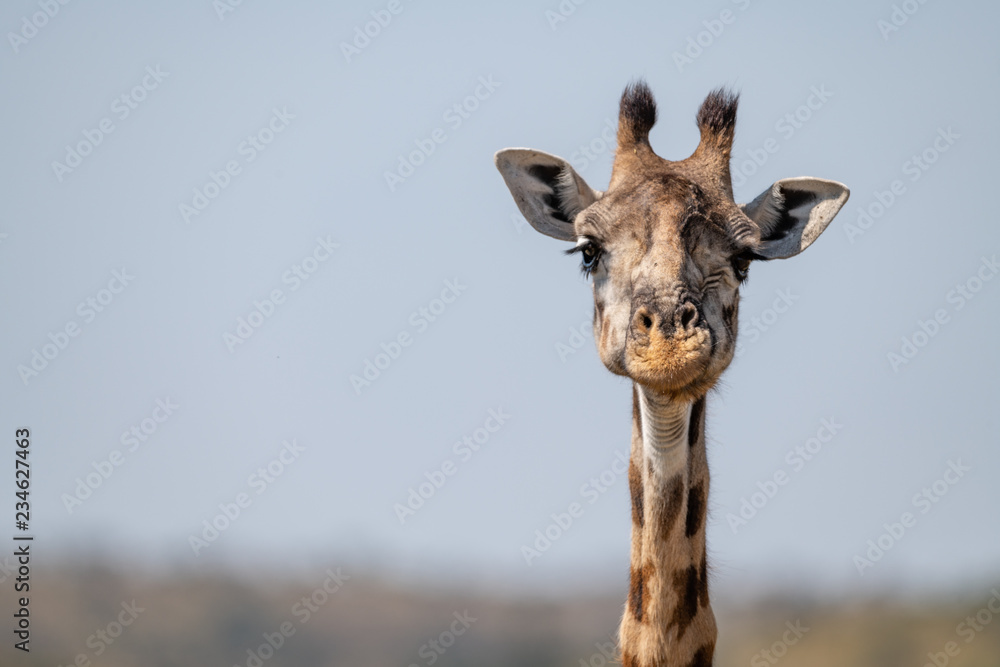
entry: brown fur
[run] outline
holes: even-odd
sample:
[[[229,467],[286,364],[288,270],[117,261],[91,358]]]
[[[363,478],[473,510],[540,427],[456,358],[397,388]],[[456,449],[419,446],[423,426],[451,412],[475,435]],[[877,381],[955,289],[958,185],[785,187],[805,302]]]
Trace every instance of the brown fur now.
[[[618,139],[610,183],[605,193],[590,188],[565,159],[529,149],[505,149],[494,158],[522,213],[538,232],[576,244],[571,253],[580,253],[585,273],[593,277],[594,335],[600,358],[609,371],[633,380],[633,428],[628,478],[632,512],[630,589],[620,631],[623,663],[635,667],[704,667],[711,664],[716,636],[715,618],[711,609],[705,535],[710,487],[705,442],[705,397],[731,362],[737,345],[739,288],[752,260],[785,258],[801,252],[822,232],[850,194],[843,184],[811,178],[785,179],[742,208],[734,202],[729,164],[735,134],[737,97],[721,89],[708,94],[696,117],[701,139],[691,156],[674,162],[655,155],[648,137],[658,115],[650,90],[642,82],[627,86],[620,103]]]
[[[608,268],[595,276],[595,339],[606,367],[674,400],[692,403],[685,442],[689,451],[684,470],[662,480],[644,450],[642,420],[638,396],[634,391],[632,459],[628,470],[633,516],[632,559],[628,608],[620,632],[624,665],[676,667],[710,665],[715,643],[715,621],[709,602],[705,523],[709,484],[704,439],[705,395],[731,360],[735,344],[738,281],[728,259],[742,248],[728,221],[738,217],[729,184],[728,162],[735,119],[735,99],[715,93],[698,114],[703,140],[692,157],[676,163],[657,157],[648,144],[648,131],[656,117],[650,94],[635,87],[625,90],[619,122],[619,146],[608,193],[576,220],[577,235],[597,239],[607,250]]]
[[[689,447],[693,447],[700,442],[701,436],[703,431],[705,416],[705,408],[706,398],[703,396],[693,402],[690,419],[688,435],[689,441]]]
[[[628,478],[632,505],[632,519],[634,524],[641,528],[644,526],[644,493],[641,474],[633,459],[629,464]]]
[[[683,476],[677,475],[668,482],[665,489],[655,498],[656,507],[656,516],[658,517],[660,534],[665,541],[673,538],[672,533],[683,508],[685,490]]]
[[[685,530],[685,537],[691,538],[697,533],[701,526],[704,518],[706,500],[704,490],[702,484],[698,484],[691,487],[688,496],[687,512]]]
[[[594,278],[595,320],[594,336],[603,362],[612,372],[623,375],[680,400],[693,401],[704,395],[714,384],[735,353],[735,313],[739,284],[730,259],[746,250],[745,244],[732,237],[729,219],[742,215],[725,191],[704,174],[705,162],[666,162],[651,152],[640,158],[620,151],[615,159],[620,182],[576,219],[576,235],[593,239],[607,252]],[[696,313],[692,321],[685,323],[684,313]],[[699,186],[693,179],[704,179]]]
[[[785,179],[742,208],[734,202],[729,164],[736,127],[737,96],[719,89],[708,95],[697,114],[700,142],[690,157],[672,162],[655,154],[648,138],[657,116],[653,96],[643,82],[627,86],[620,103],[617,148],[607,191],[592,190],[566,160],[531,149],[505,149],[494,158],[523,215],[539,232],[577,245],[568,252],[580,253],[585,274],[591,275],[595,308],[593,326],[599,355],[607,370],[633,380],[633,428],[628,478],[632,512],[630,590],[620,630],[623,664],[638,667],[706,667],[712,660],[717,629],[711,607],[705,535],[710,488],[705,441],[705,397],[734,358],[738,329],[739,287],[752,260],[786,258],[803,251],[826,227],[850,194],[843,184],[811,178]]]
[[[669,625],[677,627],[679,640],[681,639],[697,613],[699,608],[699,579],[697,567],[692,566],[675,573],[673,577],[673,583],[676,599],[673,616]]]
[[[704,646],[698,650],[692,660],[687,667],[711,667],[714,653],[714,644],[710,645]]]
[[[701,424],[705,409],[692,407],[685,449],[690,450],[684,474],[677,474],[666,480],[660,479],[651,461],[644,456],[641,432],[641,411],[635,408],[630,475],[640,474],[647,510],[654,512],[644,524],[633,522],[632,566],[628,609],[622,620],[620,634],[624,664],[676,667],[709,664],[714,650],[716,627],[709,599],[704,515],[708,490],[708,470]]]
[[[643,602],[644,572],[643,568],[637,569],[633,567],[630,572],[630,584],[628,600],[628,605],[633,617],[637,622],[641,623],[643,619]]]

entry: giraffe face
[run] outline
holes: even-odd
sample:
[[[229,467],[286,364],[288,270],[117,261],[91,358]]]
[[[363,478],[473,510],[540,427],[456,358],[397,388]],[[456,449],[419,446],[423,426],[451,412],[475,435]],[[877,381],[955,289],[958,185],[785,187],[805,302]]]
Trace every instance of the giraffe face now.
[[[569,252],[580,254],[584,272],[592,278],[595,307],[594,332],[600,356],[607,368],[653,390],[680,399],[691,400],[705,395],[731,361],[735,350],[739,290],[751,261],[785,258],[798,254],[818,238],[850,195],[843,184],[812,178],[780,179],[749,204],[737,205],[733,199],[729,163],[736,118],[737,97],[720,90],[709,95],[696,115],[702,141],[690,158],[672,162],[655,155],[647,139],[657,115],[650,89],[640,83],[626,88],[621,100],[617,147],[610,185],[605,193],[592,189],[568,162],[555,156],[529,149],[507,149],[497,153],[494,159],[524,217],[539,232],[576,244]]]
[[[731,221],[746,217],[733,202],[712,194],[711,183],[698,185],[691,176],[665,163],[658,168],[623,180],[575,217],[576,247],[585,273],[592,277],[594,302],[594,336],[602,362],[609,370],[655,390],[681,398],[694,399],[712,387],[732,359],[735,348],[740,284],[745,280],[750,260],[756,256],[752,245],[733,236]]]

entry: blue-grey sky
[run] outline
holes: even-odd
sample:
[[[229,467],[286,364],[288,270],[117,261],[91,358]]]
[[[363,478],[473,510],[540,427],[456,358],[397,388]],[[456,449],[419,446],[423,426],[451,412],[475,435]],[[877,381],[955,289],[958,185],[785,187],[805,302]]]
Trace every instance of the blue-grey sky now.
[[[4,211],[0,219],[0,299],[7,324],[0,333],[0,426],[9,439],[23,425],[32,431],[32,526],[48,556],[98,548],[139,563],[301,568],[315,562],[371,563],[385,571],[445,582],[454,576],[499,587],[606,588],[624,583],[629,526],[626,484],[614,457],[628,450],[631,386],[602,368],[592,344],[590,290],[561,243],[526,226],[491,161],[496,149],[522,145],[565,156],[597,190],[607,187],[619,93],[632,78],[645,77],[660,103],[653,148],[666,158],[685,158],[698,143],[694,115],[707,91],[724,84],[742,93],[733,164],[738,201],[748,201],[779,178],[807,175],[844,181],[852,198],[818,243],[796,258],[752,267],[740,311],[742,351],[709,401],[708,426],[712,487],[709,541],[717,587],[731,591],[803,582],[821,589],[966,586],[996,579],[1000,548],[996,519],[998,318],[1000,233],[994,210],[999,8],[989,2],[813,4],[735,0],[679,7],[662,3],[546,3],[300,2],[56,3],[15,1],[0,8]],[[574,502],[582,507],[572,524],[535,558],[523,550]],[[858,565],[887,525],[897,533],[880,561]],[[222,504],[236,518],[210,543],[203,532]],[[400,511],[425,481],[423,506]]]

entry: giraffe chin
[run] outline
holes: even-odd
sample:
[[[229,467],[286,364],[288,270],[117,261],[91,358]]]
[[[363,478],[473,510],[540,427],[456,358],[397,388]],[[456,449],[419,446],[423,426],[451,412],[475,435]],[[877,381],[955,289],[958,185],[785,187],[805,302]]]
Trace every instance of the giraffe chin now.
[[[710,372],[711,360],[710,336],[707,331],[698,331],[692,335],[667,338],[656,336],[635,341],[627,347],[624,357],[625,374],[641,385],[677,400],[694,400],[706,394],[714,385],[718,376]]]

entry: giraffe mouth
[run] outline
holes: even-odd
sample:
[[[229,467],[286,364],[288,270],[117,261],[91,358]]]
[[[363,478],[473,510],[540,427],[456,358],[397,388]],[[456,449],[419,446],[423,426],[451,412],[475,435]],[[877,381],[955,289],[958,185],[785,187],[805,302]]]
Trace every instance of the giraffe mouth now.
[[[655,331],[647,335],[632,336],[626,345],[624,363],[627,375],[640,384],[660,392],[675,395],[703,395],[714,383],[714,378],[707,377],[712,358],[713,338],[707,329],[697,328],[693,332],[666,337]]]

